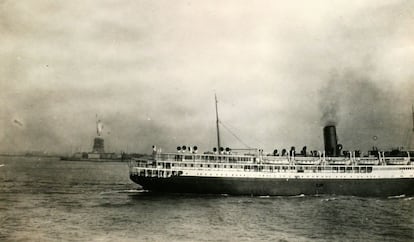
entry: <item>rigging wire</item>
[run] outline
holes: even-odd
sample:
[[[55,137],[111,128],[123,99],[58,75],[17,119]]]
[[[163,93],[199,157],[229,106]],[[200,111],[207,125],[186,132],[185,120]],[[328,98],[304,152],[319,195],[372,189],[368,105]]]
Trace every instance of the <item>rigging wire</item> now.
[[[230,128],[231,127],[234,129],[236,129],[229,124],[228,125],[228,126],[225,124],[219,119],[218,118],[217,122],[223,126],[221,127],[223,127],[235,138],[242,144],[247,148],[250,149],[254,149],[249,145],[247,144],[233,132]],[[264,145],[259,141],[257,140],[253,137],[251,137],[254,141],[262,146]],[[222,99],[221,102],[223,102]],[[234,104],[231,105],[234,106]],[[216,101],[217,103],[217,98]],[[229,125],[230,127],[228,127]]]
[[[223,127],[231,134],[240,142],[247,148],[252,149],[250,148],[253,148],[248,145],[243,141],[235,134],[231,131],[229,127],[226,126],[223,122],[219,120],[219,123],[222,124]]]

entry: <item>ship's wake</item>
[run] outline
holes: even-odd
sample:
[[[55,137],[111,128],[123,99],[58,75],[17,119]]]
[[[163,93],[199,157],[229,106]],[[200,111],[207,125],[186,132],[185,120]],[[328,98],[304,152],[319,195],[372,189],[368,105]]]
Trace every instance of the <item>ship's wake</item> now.
[[[394,196],[389,196],[386,198],[391,199],[399,199],[404,198],[407,196],[404,194],[400,195]]]
[[[100,193],[100,195],[119,194],[136,194],[147,193],[150,191],[146,190],[130,189],[125,189],[123,190],[119,190],[105,191]]]
[[[390,196],[386,198],[389,199],[401,199],[405,201],[409,201],[414,200],[414,197],[412,196],[408,196],[408,197],[404,194],[396,196]]]

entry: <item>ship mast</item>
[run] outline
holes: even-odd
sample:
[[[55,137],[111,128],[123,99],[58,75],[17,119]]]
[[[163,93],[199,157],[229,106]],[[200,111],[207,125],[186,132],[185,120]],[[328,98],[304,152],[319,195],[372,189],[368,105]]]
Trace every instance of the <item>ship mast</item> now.
[[[412,131],[414,132],[414,105],[412,105],[412,113],[413,123],[413,127]]]
[[[413,126],[412,131],[410,136],[408,145],[407,149],[410,150],[411,148],[412,141],[414,132],[414,105],[412,105],[412,116]]]
[[[411,150],[411,146],[414,132],[414,105],[412,105],[412,119],[413,123],[412,132],[410,132],[406,135],[409,136],[408,139],[408,144],[407,149],[410,150]]]
[[[220,143],[220,139],[219,124],[218,111],[217,102],[218,104],[216,93],[215,96],[215,100],[216,116],[216,121],[217,137],[217,145],[218,145],[217,149],[220,154],[220,149],[221,145]]]

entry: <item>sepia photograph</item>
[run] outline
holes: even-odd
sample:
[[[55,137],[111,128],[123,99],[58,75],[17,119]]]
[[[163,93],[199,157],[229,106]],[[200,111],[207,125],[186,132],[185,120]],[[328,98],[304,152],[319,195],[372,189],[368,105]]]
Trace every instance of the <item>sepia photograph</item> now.
[[[92,0],[88,1],[38,0],[15,1],[0,0],[0,241],[38,242],[67,241],[149,241],[277,241],[281,242],[316,241],[414,241],[414,2],[406,0],[317,0],[313,1],[181,0]]]

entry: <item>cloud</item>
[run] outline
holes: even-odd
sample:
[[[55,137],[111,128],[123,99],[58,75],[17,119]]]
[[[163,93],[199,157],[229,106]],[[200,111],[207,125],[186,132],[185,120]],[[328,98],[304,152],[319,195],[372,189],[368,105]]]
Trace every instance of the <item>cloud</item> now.
[[[414,102],[411,93],[414,88],[411,80],[414,49],[412,43],[413,4],[405,1],[359,2],[338,1],[328,4],[313,3],[257,2],[222,1],[196,2],[177,1],[173,6],[166,1],[122,1],[115,4],[110,1],[45,1],[3,1],[0,6],[1,16],[0,29],[3,34],[0,43],[0,83],[2,90],[0,97],[0,148],[4,151],[29,150],[39,149],[58,152],[68,151],[70,146],[79,146],[84,150],[90,150],[95,131],[95,114],[99,115],[105,124],[105,141],[110,150],[148,151],[154,143],[169,151],[182,144],[197,145],[202,149],[210,149],[215,145],[214,126],[214,92],[218,94],[221,120],[230,125],[247,144],[267,149],[307,145],[312,149],[322,149],[321,126],[321,105],[331,103],[337,111],[339,137],[350,147],[358,147],[359,138],[365,138],[381,129],[390,131],[392,126],[402,130],[408,128],[410,104]],[[400,144],[403,131],[380,134],[377,142]],[[223,142],[229,147],[241,147],[240,142],[223,129]],[[357,127],[368,127],[371,131],[359,136],[351,131]],[[13,120],[19,120],[24,127],[17,125]],[[375,122],[385,119],[382,125]],[[369,147],[369,142],[361,145]]]

